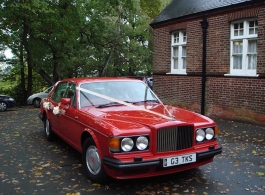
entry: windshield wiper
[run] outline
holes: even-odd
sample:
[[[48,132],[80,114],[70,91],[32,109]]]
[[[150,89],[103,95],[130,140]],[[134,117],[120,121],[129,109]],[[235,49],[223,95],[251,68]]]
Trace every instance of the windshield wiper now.
[[[159,103],[159,101],[157,100],[142,100],[144,101],[131,102],[134,104],[143,103],[150,102]]]
[[[95,107],[98,108],[109,107],[114,106],[123,105],[117,102],[109,102],[109,103],[98,105]]]

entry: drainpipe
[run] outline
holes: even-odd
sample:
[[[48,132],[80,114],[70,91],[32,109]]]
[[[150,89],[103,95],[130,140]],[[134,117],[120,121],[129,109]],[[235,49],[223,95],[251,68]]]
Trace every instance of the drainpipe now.
[[[201,103],[201,114],[204,115],[205,113],[205,96],[206,80],[206,38],[207,34],[208,22],[204,14],[203,18],[203,22],[202,20],[201,23],[200,21],[203,34],[203,46],[202,63],[202,80]]]

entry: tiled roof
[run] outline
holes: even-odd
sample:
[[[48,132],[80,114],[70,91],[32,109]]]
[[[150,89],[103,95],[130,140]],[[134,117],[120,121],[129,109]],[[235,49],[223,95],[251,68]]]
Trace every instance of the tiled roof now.
[[[254,0],[172,0],[172,1],[156,18],[152,21],[151,25],[153,24],[162,22],[176,18],[185,16],[215,9],[220,8],[226,7],[228,6],[242,3],[247,2],[256,1]]]

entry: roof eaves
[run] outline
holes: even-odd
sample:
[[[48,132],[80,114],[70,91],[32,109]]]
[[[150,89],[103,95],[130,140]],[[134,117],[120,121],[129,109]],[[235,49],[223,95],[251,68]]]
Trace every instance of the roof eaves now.
[[[154,20],[149,24],[152,26],[161,23],[170,21],[179,18],[205,12],[227,7],[245,3],[253,1],[261,1],[259,0],[206,0],[195,0],[197,1],[191,0],[173,0]]]

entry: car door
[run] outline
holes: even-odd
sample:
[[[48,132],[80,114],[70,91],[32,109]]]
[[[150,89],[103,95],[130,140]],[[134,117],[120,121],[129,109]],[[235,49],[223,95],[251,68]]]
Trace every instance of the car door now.
[[[62,128],[61,116],[60,112],[59,114],[57,114],[54,112],[60,105],[61,98],[63,97],[65,92],[67,88],[67,82],[61,82],[57,84],[55,89],[51,97],[51,101],[52,109],[49,110],[49,118],[52,130],[57,133],[60,133]]]
[[[63,96],[65,98],[70,98],[71,100],[71,104],[69,105],[65,105],[61,104],[60,107],[64,114],[60,115],[61,119],[60,118],[61,124],[60,133],[64,140],[77,149],[79,149],[81,140],[81,136],[83,129],[84,131],[84,126],[83,124],[79,122],[78,117],[77,104],[76,91],[76,84],[71,82],[70,81],[67,85],[66,91]]]

